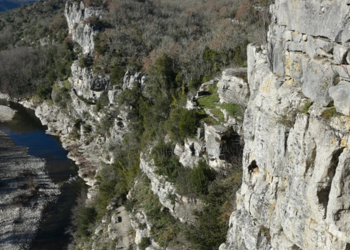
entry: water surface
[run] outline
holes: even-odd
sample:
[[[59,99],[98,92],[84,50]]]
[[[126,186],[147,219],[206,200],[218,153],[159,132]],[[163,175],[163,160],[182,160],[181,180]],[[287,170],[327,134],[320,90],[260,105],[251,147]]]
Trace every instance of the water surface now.
[[[45,133],[47,127],[42,125],[39,119],[35,116],[34,111],[23,107],[23,106],[12,102],[8,102],[4,100],[0,100],[0,105],[6,105],[17,111],[12,121],[8,122],[0,123],[0,130],[6,132],[15,143],[17,145],[28,147],[28,153],[33,156],[46,159],[46,168],[49,175],[54,182],[62,184],[61,190],[61,194],[58,199],[57,203],[51,204],[45,212],[41,225],[31,250],[65,250],[69,242],[69,235],[65,233],[70,223],[70,215],[72,207],[83,186],[83,181],[77,177],[77,168],[73,161],[67,159],[67,152],[62,147],[58,138]]]

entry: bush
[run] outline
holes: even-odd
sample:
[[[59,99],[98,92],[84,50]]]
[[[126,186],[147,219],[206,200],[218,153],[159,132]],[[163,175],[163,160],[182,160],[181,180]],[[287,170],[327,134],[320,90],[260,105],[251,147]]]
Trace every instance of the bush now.
[[[66,82],[64,82],[64,87],[60,88],[56,85],[54,85],[53,97],[53,100],[56,105],[63,109],[66,109],[67,105],[69,102],[71,98],[70,97],[70,85],[68,81]]]
[[[112,68],[110,76],[111,85],[113,86],[114,85],[121,86],[123,82],[123,80],[125,73],[125,69],[123,67],[119,66],[116,66]]]
[[[51,99],[51,95],[52,89],[51,83],[45,83],[47,84],[42,84],[38,86],[37,90],[37,94],[38,98],[42,101],[43,100],[47,100]]]
[[[140,250],[144,250],[149,246],[151,245],[151,241],[150,238],[146,237],[143,237],[141,240],[140,245],[139,243],[139,248]]]
[[[159,175],[167,176],[169,181],[174,182],[175,182],[175,180],[178,175],[178,171],[181,166],[180,164],[173,153],[174,148],[171,144],[167,144],[162,141],[164,140],[162,140],[152,149],[151,154],[152,158],[153,157],[155,165],[157,166],[157,171],[155,172]]]
[[[97,215],[96,210],[92,207],[81,207],[78,216],[78,224],[77,231],[80,236],[85,238],[91,236],[92,232],[92,228],[91,227],[94,223],[96,219]]]
[[[170,113],[170,118],[165,123],[165,129],[168,133],[171,139],[175,141],[175,142],[179,142],[186,138],[186,137],[190,137],[195,135],[197,127],[199,126],[199,116],[197,112],[193,110],[189,110],[181,108],[173,109]]]
[[[79,66],[82,68],[84,68],[89,67],[90,63],[88,58],[87,57],[84,57],[80,58],[79,62]]]
[[[215,175],[208,165],[203,161],[200,161],[197,167],[192,169],[190,176],[191,178],[191,184],[193,189],[196,193],[199,196],[208,194],[208,189],[210,182],[211,182],[215,179]]]
[[[106,91],[104,91],[99,98],[96,103],[96,111],[99,111],[105,107],[109,104],[108,92]]]

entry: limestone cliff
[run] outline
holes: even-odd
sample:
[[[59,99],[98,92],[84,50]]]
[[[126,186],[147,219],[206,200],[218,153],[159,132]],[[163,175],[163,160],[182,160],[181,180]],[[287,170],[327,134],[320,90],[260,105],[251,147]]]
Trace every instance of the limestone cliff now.
[[[326,1],[317,0],[305,1],[276,0],[271,7],[272,19],[268,35],[268,44],[264,46],[249,45],[248,50],[248,82],[251,96],[245,114],[243,127],[245,144],[243,158],[243,183],[237,195],[237,211],[233,212],[230,219],[230,229],[227,235],[227,242],[221,245],[220,250],[239,249],[349,249],[350,245],[349,208],[349,123],[349,92],[350,88],[349,63],[349,23],[350,6],[344,0]]]

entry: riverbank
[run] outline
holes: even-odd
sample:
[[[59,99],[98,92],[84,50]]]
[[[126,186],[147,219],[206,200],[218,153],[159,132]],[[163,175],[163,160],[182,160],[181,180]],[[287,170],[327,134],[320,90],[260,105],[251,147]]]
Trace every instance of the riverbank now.
[[[5,132],[0,131],[0,249],[7,250],[28,249],[32,242],[39,227],[43,212],[48,204],[56,200],[60,192],[59,185],[53,183],[45,171],[45,160],[28,155],[28,148],[16,145]]]

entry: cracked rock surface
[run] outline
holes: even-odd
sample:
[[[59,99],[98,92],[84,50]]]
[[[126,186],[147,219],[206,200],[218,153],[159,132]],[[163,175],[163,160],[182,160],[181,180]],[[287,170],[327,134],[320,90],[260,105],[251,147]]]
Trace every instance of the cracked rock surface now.
[[[268,34],[268,44],[264,46],[248,46],[248,83],[251,94],[244,118],[243,129],[245,142],[243,160],[243,183],[237,194],[237,210],[231,214],[229,231],[226,242],[220,246],[220,250],[239,249],[330,249],[350,249],[350,235],[349,170],[350,166],[349,143],[349,130],[350,126],[348,89],[350,85],[350,78],[347,72],[348,64],[345,59],[350,50],[347,31],[350,8],[345,1],[338,0],[332,1],[297,1],[278,0],[271,6],[272,20]]]

